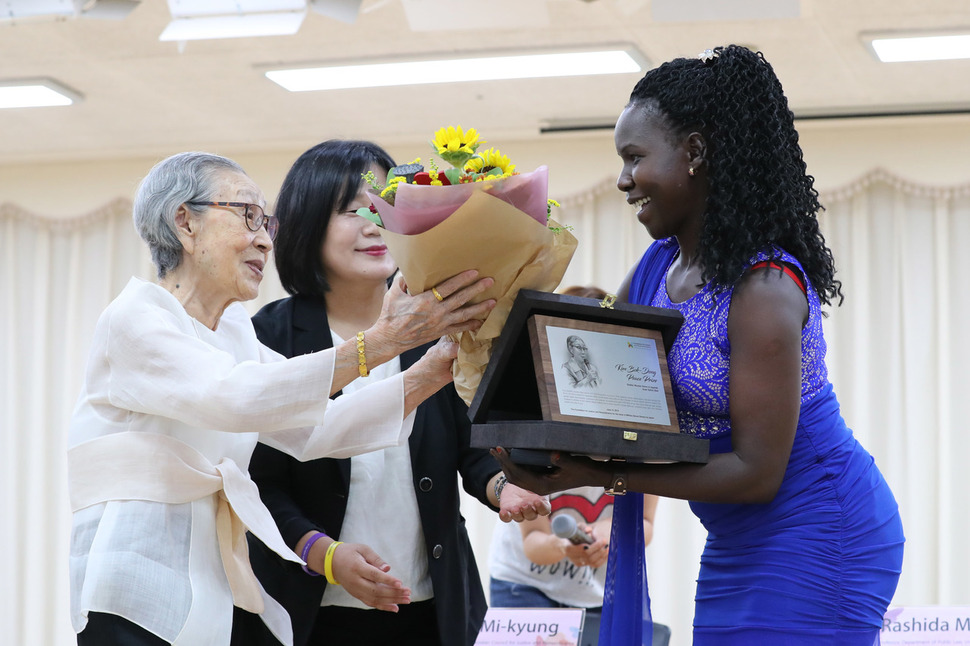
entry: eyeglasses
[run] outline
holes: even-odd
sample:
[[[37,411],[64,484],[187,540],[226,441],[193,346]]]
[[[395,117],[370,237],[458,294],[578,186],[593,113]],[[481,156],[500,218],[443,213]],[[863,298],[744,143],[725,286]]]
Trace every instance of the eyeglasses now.
[[[240,202],[206,201],[198,202],[192,201],[185,204],[197,206],[214,206],[243,208],[247,227],[250,231],[257,232],[259,228],[265,226],[267,232],[272,240],[274,240],[278,231],[279,225],[279,221],[275,216],[265,213],[262,207],[257,204]]]

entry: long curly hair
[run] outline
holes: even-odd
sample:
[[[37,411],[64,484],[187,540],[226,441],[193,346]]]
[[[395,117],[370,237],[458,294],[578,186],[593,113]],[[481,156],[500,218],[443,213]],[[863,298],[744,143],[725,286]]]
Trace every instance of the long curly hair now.
[[[779,247],[797,257],[823,303],[842,302],[841,282],[835,278],[834,259],[820,231],[817,216],[822,207],[803,158],[792,113],[778,78],[762,54],[737,45],[716,48],[705,57],[675,59],[650,71],[635,85],[628,105],[658,110],[675,139],[696,131],[706,137],[709,195],[698,246],[705,281],[712,281],[720,291],[732,286],[740,279],[746,263],[761,249],[776,254]]]

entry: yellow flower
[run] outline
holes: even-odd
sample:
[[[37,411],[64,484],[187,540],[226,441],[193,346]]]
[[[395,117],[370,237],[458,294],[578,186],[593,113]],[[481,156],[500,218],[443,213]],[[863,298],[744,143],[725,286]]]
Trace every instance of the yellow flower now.
[[[461,126],[440,128],[435,134],[432,145],[440,157],[457,168],[462,168],[469,158],[474,155],[479,145],[486,142],[479,139],[477,131],[473,128],[464,131]]]
[[[439,129],[435,134],[433,142],[439,155],[446,152],[460,152],[474,153],[478,145],[486,141],[479,141],[478,134],[474,128],[470,128],[466,133],[461,126],[454,127],[449,126],[444,128]]]
[[[466,172],[487,173],[493,169],[497,168],[501,170],[503,176],[508,176],[514,173],[516,166],[510,162],[509,156],[503,155],[497,148],[491,148],[479,154],[467,162],[464,169]]]
[[[380,197],[393,203],[393,198],[400,183],[405,182],[405,177],[397,176],[392,178],[380,193]]]

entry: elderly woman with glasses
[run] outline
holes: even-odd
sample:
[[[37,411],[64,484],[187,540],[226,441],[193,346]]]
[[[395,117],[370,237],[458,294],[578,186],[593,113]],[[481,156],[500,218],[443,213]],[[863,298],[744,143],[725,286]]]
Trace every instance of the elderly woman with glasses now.
[[[495,302],[470,303],[492,283],[471,270],[435,286],[444,302],[429,293],[409,295],[402,281],[387,291],[379,320],[329,350],[287,359],[259,343],[242,302],[256,297],[278,221],[264,212],[264,195],[241,167],[229,159],[205,153],[180,153],[157,164],[139,186],[133,209],[136,229],[149,246],[158,277],[157,283],[132,279],[99,318],[80,397],[69,428],[68,461],[73,524],[70,561],[72,617],[79,644],[229,644],[234,605],[258,614],[284,644],[292,642],[292,628],[283,608],[263,591],[249,564],[246,530],[287,560],[303,563],[284,543],[248,474],[249,459],[259,440],[299,458],[345,457],[404,443],[411,426],[403,423],[420,403],[450,382],[455,345],[442,341],[400,374],[334,400],[329,397],[371,369],[410,349],[459,330],[476,329]]]

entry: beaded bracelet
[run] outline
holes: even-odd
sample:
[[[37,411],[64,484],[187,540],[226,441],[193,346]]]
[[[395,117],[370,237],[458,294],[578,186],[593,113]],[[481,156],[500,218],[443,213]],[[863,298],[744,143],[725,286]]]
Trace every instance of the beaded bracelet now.
[[[306,563],[312,546],[319,539],[328,536],[322,532],[317,532],[307,540],[302,550],[301,557],[304,563],[301,567],[308,574],[312,576],[320,576],[320,574],[309,569]]]
[[[329,584],[340,585],[340,584],[335,578],[333,572],[333,558],[336,547],[344,543],[335,540],[328,548],[325,557],[325,575]]]
[[[507,478],[504,473],[500,473],[494,484],[494,492],[496,500],[500,507],[500,498],[501,494],[508,482]]]
[[[358,361],[359,375],[362,377],[367,377],[369,373],[366,362],[364,338],[364,331],[359,331],[356,335],[356,344],[358,355]]]

